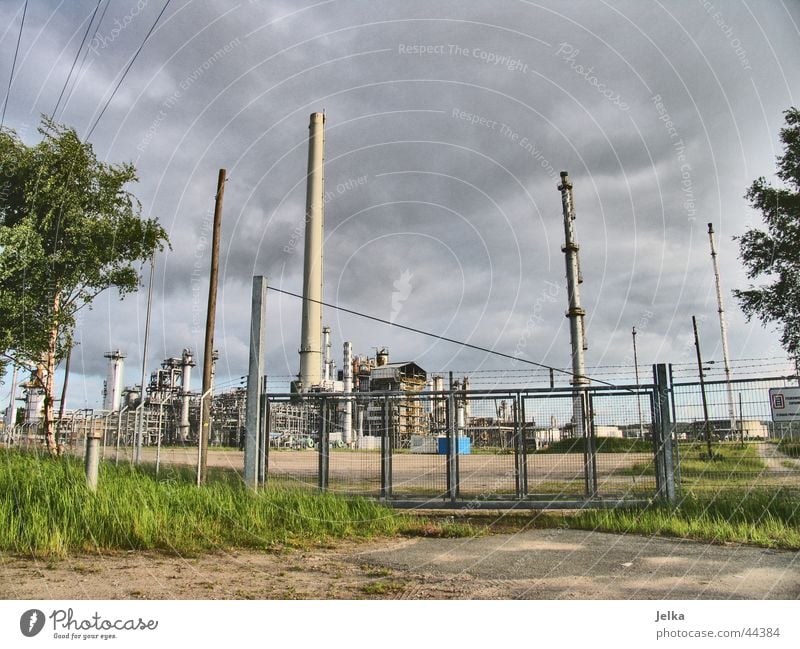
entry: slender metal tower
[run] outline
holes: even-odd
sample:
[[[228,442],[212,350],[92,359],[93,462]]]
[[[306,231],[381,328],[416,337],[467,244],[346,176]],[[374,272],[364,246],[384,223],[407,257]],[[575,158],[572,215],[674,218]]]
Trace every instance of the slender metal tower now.
[[[635,372],[635,378],[637,390],[639,389],[640,384],[636,338],[637,333],[635,327],[632,327],[633,349]],[[639,438],[644,438],[643,421],[642,408],[640,395],[637,393],[638,418],[639,428]]]
[[[109,360],[104,403],[104,409],[110,411],[119,411],[123,385],[124,362],[125,354],[119,350],[113,350],[103,355]]]
[[[148,288],[146,318],[142,356],[142,362],[140,396],[140,402],[138,407],[139,415],[136,421],[135,447],[134,462],[137,466],[141,459],[141,450],[143,439],[145,423],[145,414],[144,407],[146,396],[146,387],[145,383],[150,325],[152,310],[152,298],[155,267],[155,255],[150,258],[150,272]]]
[[[301,391],[307,391],[312,387],[321,383],[322,354],[321,349],[322,319],[323,250],[324,206],[324,113],[311,113],[310,121],[306,208],[303,292],[301,335],[299,387]]]
[[[5,421],[6,430],[10,430],[16,423],[16,400],[17,386],[18,366],[14,364],[13,369],[12,380],[10,397],[8,409],[6,410]]]
[[[561,182],[557,187],[561,194],[565,234],[565,243],[561,250],[565,255],[569,307],[566,315],[570,320],[570,332],[572,355],[573,415],[574,436],[587,438],[585,459],[586,465],[586,487],[588,496],[596,493],[596,479],[593,449],[590,448],[590,430],[585,407],[586,392],[585,387],[589,384],[589,380],[585,375],[585,363],[584,352],[587,348],[584,323],[585,310],[580,305],[580,285],[582,281],[579,259],[579,246],[576,242],[574,225],[575,217],[572,187],[567,171],[561,171]]]
[[[565,170],[560,173],[562,182],[558,185],[558,189],[561,193],[565,233],[565,244],[561,249],[565,254],[567,283],[569,306],[567,316],[570,320],[570,332],[572,352],[572,384],[577,386],[586,385],[590,382],[585,376],[585,365],[584,352],[587,348],[584,324],[585,310],[581,307],[580,298],[580,285],[583,280],[580,270],[579,253],[579,246],[576,242],[574,225],[575,215],[572,191],[573,187]]]
[[[729,357],[727,334],[727,324],[723,304],[720,276],[715,245],[713,224],[708,222],[708,231],[712,262],[715,279],[715,283],[719,318],[721,339],[728,400],[728,410],[729,412],[731,435],[736,428],[736,417],[733,392],[731,382],[731,371]]]
[[[191,382],[191,368],[195,366],[193,359],[193,354],[191,349],[185,348],[182,353],[181,366],[181,403],[180,422],[178,428],[178,436],[181,442],[187,441],[189,437],[190,427],[190,420]]]
[[[343,390],[345,394],[350,395],[353,390],[353,370],[352,347],[351,342],[344,342],[343,349]],[[344,406],[342,432],[342,440],[346,446],[350,447],[352,443],[353,421],[352,413],[353,403],[349,398],[344,401]]]
[[[334,363],[331,354],[331,330],[329,326],[324,326],[322,332],[323,330],[323,382],[327,385],[329,382],[334,380],[333,374],[334,368]]]

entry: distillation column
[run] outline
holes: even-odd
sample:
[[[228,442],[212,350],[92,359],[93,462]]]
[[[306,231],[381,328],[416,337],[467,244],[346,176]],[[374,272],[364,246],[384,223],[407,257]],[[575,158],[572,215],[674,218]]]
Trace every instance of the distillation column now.
[[[352,347],[350,342],[345,342],[343,349],[343,390],[346,395],[351,395],[353,387],[353,370]],[[353,405],[351,400],[348,397],[344,402],[344,407],[342,433],[342,440],[347,447],[352,446],[352,411]]]
[[[182,371],[181,376],[181,406],[180,421],[178,429],[178,436],[181,441],[187,441],[189,436],[190,422],[189,418],[191,393],[191,368],[195,365],[191,349],[187,348],[183,350],[181,364]]]
[[[585,386],[589,385],[589,380],[585,375],[585,360],[584,353],[587,348],[584,323],[585,311],[581,306],[580,297],[580,285],[583,280],[580,270],[579,255],[579,247],[576,241],[574,224],[575,214],[572,191],[573,187],[566,171],[561,171],[561,182],[557,187],[561,194],[565,234],[565,245],[561,248],[565,255],[567,284],[569,307],[566,315],[570,320],[570,332],[572,356],[573,414],[573,422],[575,437],[586,437],[588,451],[590,432],[585,411],[585,401],[586,397]],[[587,457],[586,466],[587,492],[593,495],[595,482],[593,453],[589,453],[591,457]]]

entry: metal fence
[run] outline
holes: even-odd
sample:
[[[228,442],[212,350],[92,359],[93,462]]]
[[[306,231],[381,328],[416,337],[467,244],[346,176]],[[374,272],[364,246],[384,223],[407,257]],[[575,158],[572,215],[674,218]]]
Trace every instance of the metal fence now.
[[[329,393],[266,395],[265,418],[269,444],[265,465],[267,481],[283,484],[303,485],[343,493],[373,496],[395,501],[466,504],[477,507],[501,503],[571,502],[588,500],[632,500],[654,497],[660,485],[656,473],[652,386],[608,389],[590,388],[577,392],[571,389],[356,393],[350,395]],[[354,422],[348,430],[345,421]]]
[[[681,485],[686,491],[703,492],[735,489],[742,492],[756,488],[800,488],[800,460],[792,456],[788,445],[794,441],[800,444],[800,423],[774,423],[771,417],[769,389],[788,386],[795,377],[772,377],[755,379],[733,379],[729,385],[726,381],[688,382],[677,382],[672,385],[672,398],[678,456],[680,460],[677,468]]]
[[[641,386],[594,386],[580,389],[565,387],[518,390],[454,390],[438,392],[371,392],[262,395],[262,422],[264,479],[272,484],[297,486],[379,498],[397,504],[470,507],[565,506],[636,502],[663,496],[672,500],[678,493],[789,487],[800,489],[800,460],[796,456],[800,438],[800,424],[774,424],[771,419],[768,389],[787,386],[791,379],[780,377],[731,381],[731,391],[725,381],[670,383],[665,365],[655,367],[653,383]],[[133,462],[137,430],[143,430],[141,461],[196,465],[198,458],[196,435],[180,441],[170,429],[176,420],[157,404],[112,413],[86,410],[70,412],[56,424],[57,438],[68,452],[82,454],[89,436],[100,433],[103,458],[113,462]],[[4,445],[31,446],[44,443],[40,424],[27,424],[2,432]],[[218,446],[213,462],[242,473],[242,452]],[[230,426],[232,439],[240,438],[244,422],[238,417]]]

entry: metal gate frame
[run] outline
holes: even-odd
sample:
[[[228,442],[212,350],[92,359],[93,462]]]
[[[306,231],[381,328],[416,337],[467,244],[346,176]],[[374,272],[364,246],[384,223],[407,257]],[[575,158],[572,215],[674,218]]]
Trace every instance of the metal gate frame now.
[[[625,395],[646,396],[650,400],[655,481],[653,497],[674,500],[677,489],[674,472],[672,398],[665,365],[654,366],[654,380],[652,384],[633,386],[590,386],[509,390],[454,390],[434,393],[382,392],[365,393],[265,394],[262,439],[269,439],[272,404],[278,402],[313,403],[320,414],[315,435],[317,442],[317,456],[316,487],[323,492],[330,489],[330,456],[329,443],[333,420],[330,414],[335,412],[337,403],[343,400],[365,399],[381,403],[382,424],[380,438],[380,500],[396,507],[464,508],[471,509],[613,507],[650,501],[626,497],[604,497],[598,484],[595,408],[597,398]],[[458,447],[459,435],[457,400],[480,401],[504,397],[512,403],[513,497],[470,498],[463,493]],[[583,415],[579,424],[587,441],[583,450],[583,472],[584,492],[582,496],[570,499],[543,493],[531,493],[530,476],[530,443],[525,400],[551,399],[570,398]],[[445,434],[447,439],[445,493],[437,493],[435,488],[420,498],[400,497],[394,493],[393,457],[399,449],[393,448],[392,430],[394,413],[393,402],[416,400],[423,403],[444,400],[446,405]],[[264,482],[269,478],[269,442],[263,447],[263,460]]]

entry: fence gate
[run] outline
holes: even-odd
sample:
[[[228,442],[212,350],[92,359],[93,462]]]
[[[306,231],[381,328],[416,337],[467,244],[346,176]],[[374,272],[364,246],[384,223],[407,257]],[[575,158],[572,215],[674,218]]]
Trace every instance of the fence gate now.
[[[479,390],[413,393],[381,392],[343,394],[267,395],[268,479],[273,483],[307,486],[334,492],[378,497],[395,504],[484,508],[520,506],[528,507],[644,500],[658,494],[664,480],[659,478],[662,430],[655,386],[603,389]]]

